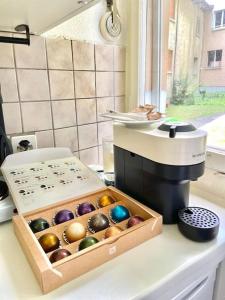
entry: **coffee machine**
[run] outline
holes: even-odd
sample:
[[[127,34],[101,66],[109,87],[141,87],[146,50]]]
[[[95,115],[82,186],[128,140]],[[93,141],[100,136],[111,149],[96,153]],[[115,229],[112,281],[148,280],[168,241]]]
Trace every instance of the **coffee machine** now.
[[[165,122],[157,128],[153,129],[149,127],[139,128],[119,123],[114,123],[114,152],[115,174],[115,186],[134,198],[163,215],[163,222],[166,224],[176,223],[178,211],[188,206],[190,181],[194,181],[204,174],[206,143],[207,135],[205,131],[197,129],[190,123],[178,122]]]

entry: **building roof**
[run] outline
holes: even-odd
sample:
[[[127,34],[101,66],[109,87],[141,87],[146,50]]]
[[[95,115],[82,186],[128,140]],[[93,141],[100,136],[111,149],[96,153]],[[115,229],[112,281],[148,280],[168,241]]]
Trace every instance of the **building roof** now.
[[[204,11],[208,11],[213,10],[214,6],[215,5],[212,5],[208,4],[206,0],[192,0],[193,3],[198,5],[200,8],[201,9]]]

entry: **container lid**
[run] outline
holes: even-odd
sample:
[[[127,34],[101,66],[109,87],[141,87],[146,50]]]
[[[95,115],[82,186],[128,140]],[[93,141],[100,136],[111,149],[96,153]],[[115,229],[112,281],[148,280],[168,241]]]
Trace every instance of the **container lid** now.
[[[86,193],[92,192],[105,186],[104,184],[95,173],[87,167],[77,158],[73,156],[64,158],[19,165],[14,167],[10,166],[11,167],[2,166],[1,169],[10,191],[13,200],[18,210],[19,214],[26,213],[36,209],[42,208],[57,202],[70,199],[74,197],[81,196]]]
[[[207,209],[199,207],[188,207],[183,209],[178,212],[178,225],[179,229],[183,235],[192,240],[200,242],[204,242],[209,241],[213,239],[217,236],[219,229],[219,217],[213,212]]]

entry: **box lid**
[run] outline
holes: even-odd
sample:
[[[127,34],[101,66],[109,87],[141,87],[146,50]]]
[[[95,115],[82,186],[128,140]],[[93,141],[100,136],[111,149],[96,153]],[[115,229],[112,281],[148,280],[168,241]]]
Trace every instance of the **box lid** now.
[[[82,194],[94,191],[105,186],[103,182],[98,178],[97,174],[84,165],[79,159],[73,156],[64,158],[31,163],[14,166],[1,166],[2,173],[7,183],[13,200],[18,210],[19,214],[26,213],[36,209],[44,207],[60,201],[67,200],[73,197],[82,195]]]

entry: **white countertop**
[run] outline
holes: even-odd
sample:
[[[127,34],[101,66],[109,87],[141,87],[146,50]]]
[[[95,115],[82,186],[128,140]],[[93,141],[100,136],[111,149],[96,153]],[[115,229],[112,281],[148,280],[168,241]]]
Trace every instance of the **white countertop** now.
[[[88,273],[72,281],[58,289],[46,295],[42,295],[41,291],[25,257],[14,234],[11,222],[0,225],[0,300],[10,300],[19,299],[26,300],[39,299],[43,300],[50,299],[108,300],[124,300],[128,299],[141,298],[160,287],[167,285],[170,279],[178,277],[180,282],[186,277],[192,272],[193,276],[197,276],[200,269],[212,267],[225,257],[225,209],[219,207],[199,197],[192,195],[190,205],[205,207],[210,209],[217,213],[221,220],[220,230],[217,239],[207,243],[198,243],[190,241],[181,235],[176,225],[164,225],[162,234],[148,241]]]

